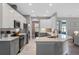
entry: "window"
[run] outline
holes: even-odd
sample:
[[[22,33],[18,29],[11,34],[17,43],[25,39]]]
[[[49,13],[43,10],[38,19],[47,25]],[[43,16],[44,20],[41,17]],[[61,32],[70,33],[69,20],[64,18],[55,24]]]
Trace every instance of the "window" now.
[[[61,23],[61,32],[62,34],[66,34],[67,32],[66,24],[66,20],[62,20]]]

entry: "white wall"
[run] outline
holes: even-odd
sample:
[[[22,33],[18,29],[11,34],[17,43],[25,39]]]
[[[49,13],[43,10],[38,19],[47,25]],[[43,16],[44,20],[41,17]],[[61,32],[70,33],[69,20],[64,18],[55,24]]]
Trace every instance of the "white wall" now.
[[[49,19],[41,19],[40,22],[40,28],[51,28],[55,29],[56,25],[56,16],[54,16]]]
[[[53,6],[54,10],[58,13],[58,17],[79,17],[79,3],[57,3],[53,4]]]
[[[75,30],[78,30],[79,32],[79,3],[61,3],[63,4],[59,3],[58,4],[54,4],[53,6],[55,11],[56,10],[58,18],[59,17],[67,17],[66,21],[67,19],[67,26],[68,34],[71,35],[72,35]],[[65,19],[60,19],[63,20]],[[69,18],[68,19],[68,17],[69,17]],[[75,18],[74,19],[74,17],[75,17]],[[78,17],[78,18],[77,19],[77,17]]]
[[[2,27],[5,28],[14,28],[14,20],[20,21],[21,25],[21,29],[23,29],[23,23],[26,23],[26,19],[20,14],[17,12],[7,4],[3,4],[3,23]]]
[[[56,27],[56,19],[57,21],[56,15],[52,17],[51,18],[52,22],[51,20],[52,24],[51,23],[52,27],[53,28],[55,29]]]
[[[67,34],[69,35],[73,35],[74,30],[75,31],[79,31],[79,17],[61,17],[57,19],[60,20],[66,20],[67,22]]]
[[[41,19],[40,22],[40,28],[51,28],[52,26],[52,22],[51,21],[53,20],[49,19]]]
[[[68,33],[69,35],[73,35],[74,30],[75,31],[79,31],[79,18],[70,18],[72,19],[67,19],[67,27]]]

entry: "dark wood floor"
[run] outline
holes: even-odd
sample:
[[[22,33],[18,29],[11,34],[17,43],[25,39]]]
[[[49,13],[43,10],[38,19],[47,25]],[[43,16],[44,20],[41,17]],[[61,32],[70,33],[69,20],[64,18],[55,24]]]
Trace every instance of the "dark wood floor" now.
[[[79,55],[79,46],[75,45],[72,40],[69,40],[69,55]]]

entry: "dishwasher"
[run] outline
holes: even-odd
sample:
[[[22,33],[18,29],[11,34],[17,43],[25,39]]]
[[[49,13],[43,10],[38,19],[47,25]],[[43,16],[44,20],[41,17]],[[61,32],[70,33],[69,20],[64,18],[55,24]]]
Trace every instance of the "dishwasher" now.
[[[19,51],[21,51],[24,45],[24,35],[20,35],[19,40]]]

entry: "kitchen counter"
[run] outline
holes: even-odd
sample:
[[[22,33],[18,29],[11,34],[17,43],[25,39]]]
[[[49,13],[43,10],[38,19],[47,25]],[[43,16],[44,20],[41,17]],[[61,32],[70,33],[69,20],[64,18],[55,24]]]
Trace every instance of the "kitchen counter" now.
[[[11,41],[16,39],[20,37],[19,36],[15,36],[13,37],[4,37],[1,39],[0,40],[1,41]]]
[[[53,38],[43,37],[37,37],[36,40],[36,54],[39,55],[58,55],[69,54],[68,40],[68,39],[72,39],[72,37],[70,36],[65,35],[61,34],[59,34],[57,38]]]
[[[19,38],[20,35],[26,35],[26,33],[20,33],[19,36],[13,36],[9,35],[8,37],[2,37],[2,39],[0,39],[0,41],[11,41],[17,39],[15,38]]]
[[[63,42],[69,39],[72,39],[72,37],[67,35],[59,34],[58,37],[54,38],[44,37],[38,37],[36,38],[36,42]]]

